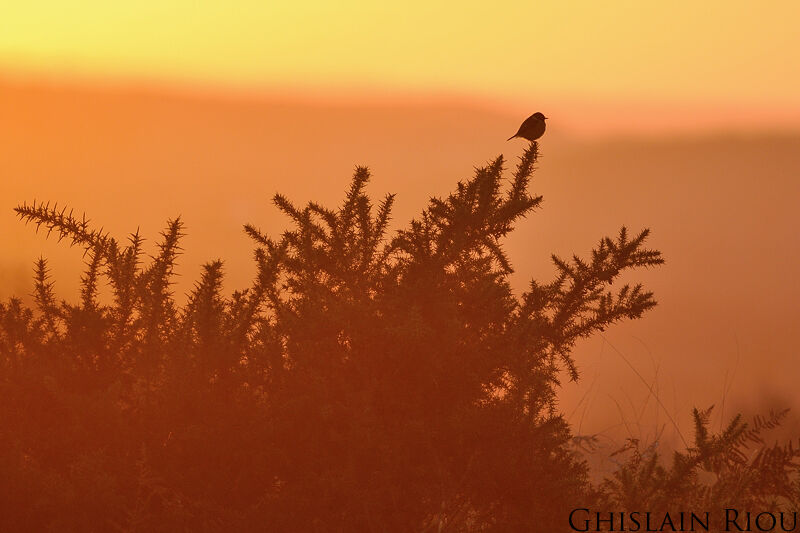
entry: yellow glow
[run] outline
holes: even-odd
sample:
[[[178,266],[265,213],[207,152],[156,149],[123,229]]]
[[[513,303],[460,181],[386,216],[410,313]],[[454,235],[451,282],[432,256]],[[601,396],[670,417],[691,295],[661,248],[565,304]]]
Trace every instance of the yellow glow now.
[[[537,94],[681,100],[723,99],[729,103],[800,103],[800,31],[800,3],[794,1],[746,2],[728,0],[663,2],[537,2],[481,1],[435,2],[415,0],[393,3],[351,0],[319,2],[144,0],[125,2],[103,0],[3,2],[0,11],[0,68],[111,77],[141,77],[169,81],[186,81],[245,87],[349,87],[455,91],[500,97],[523,97]]]

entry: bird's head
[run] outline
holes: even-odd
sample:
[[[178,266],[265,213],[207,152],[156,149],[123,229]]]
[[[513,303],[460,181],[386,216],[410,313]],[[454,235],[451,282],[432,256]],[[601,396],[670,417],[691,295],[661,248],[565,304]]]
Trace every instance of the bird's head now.
[[[539,112],[538,112],[533,115],[533,116],[539,120],[544,121],[548,118],[543,113]]]

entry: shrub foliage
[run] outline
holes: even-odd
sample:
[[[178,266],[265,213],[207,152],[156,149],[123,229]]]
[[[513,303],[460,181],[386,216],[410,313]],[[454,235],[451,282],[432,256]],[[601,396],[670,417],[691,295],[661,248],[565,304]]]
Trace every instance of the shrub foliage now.
[[[8,530],[108,531],[562,531],[568,510],[580,503],[605,501],[617,506],[668,505],[673,497],[713,500],[732,483],[749,494],[797,496],[788,465],[797,455],[793,448],[773,448],[752,459],[740,454],[741,444],[757,435],[738,418],[718,437],[707,433],[707,413],[697,413],[697,447],[676,456],[671,471],[631,444],[631,459],[604,485],[593,488],[555,401],[560,376],[579,377],[571,352],[575,342],[621,320],[638,318],[657,302],[641,285],[611,285],[626,271],[662,264],[661,253],[644,247],[648,231],[602,239],[588,257],[552,258],[558,274],[551,281],[532,281],[526,293],[516,297],[507,281],[512,269],[501,240],[543,201],[528,191],[539,147],[534,141],[505,182],[502,156],[491,162],[445,198],[433,198],[419,217],[389,236],[392,194],[375,205],[365,192],[369,170],[358,167],[341,206],[335,209],[312,202],[302,207],[277,194],[273,202],[293,223],[292,229],[275,238],[248,224],[244,229],[254,243],[257,274],[250,288],[223,295],[223,262],[209,262],[184,305],[177,304],[171,289],[184,228],[181,219],[168,222],[154,257],[144,258],[138,232],[121,241],[62,208],[34,203],[16,208],[20,218],[86,251],[79,302],[58,301],[45,259],[36,262],[33,310],[16,298],[0,304],[0,504]],[[694,472],[700,468],[723,475],[711,491],[698,486]],[[98,298],[100,284],[108,283],[112,299]]]

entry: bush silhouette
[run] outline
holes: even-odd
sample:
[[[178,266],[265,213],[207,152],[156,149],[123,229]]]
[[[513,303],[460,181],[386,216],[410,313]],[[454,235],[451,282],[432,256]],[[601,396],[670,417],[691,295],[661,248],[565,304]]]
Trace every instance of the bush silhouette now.
[[[341,208],[332,209],[313,202],[299,208],[277,194],[273,203],[293,221],[293,228],[274,239],[251,225],[244,228],[255,244],[256,278],[248,289],[222,295],[223,262],[208,262],[184,306],[174,302],[171,286],[184,223],[173,219],[162,234],[157,255],[144,262],[138,233],[121,242],[63,209],[40,204],[18,206],[19,217],[85,250],[86,267],[78,303],[58,302],[44,259],[36,263],[34,310],[13,299],[0,305],[0,452],[2,520],[9,530],[129,531],[562,531],[570,508],[587,501],[629,505],[625,497],[646,468],[653,491],[669,476],[636,454],[605,486],[591,487],[585,463],[571,445],[571,432],[555,405],[559,376],[579,377],[570,353],[576,341],[623,319],[636,319],[657,303],[641,285],[610,287],[624,271],[662,264],[661,253],[643,247],[649,231],[603,238],[587,258],[553,259],[558,275],[549,282],[535,282],[518,298],[509,287],[510,264],[501,240],[542,201],[528,192],[539,146],[533,141],[518,163],[508,186],[503,187],[504,159],[496,158],[444,199],[434,198],[418,218],[389,238],[392,194],[375,206],[364,190],[370,172],[358,167]],[[673,471],[677,479],[719,452],[701,447]],[[98,300],[98,285],[106,281],[113,299],[105,304]],[[742,444],[738,418],[726,440]]]

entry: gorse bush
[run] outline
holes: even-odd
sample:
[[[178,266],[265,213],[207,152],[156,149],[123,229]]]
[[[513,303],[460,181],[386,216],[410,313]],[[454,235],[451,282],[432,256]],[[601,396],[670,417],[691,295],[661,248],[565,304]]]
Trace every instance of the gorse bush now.
[[[301,208],[277,194],[273,203],[293,221],[292,229],[275,238],[248,224],[244,229],[254,243],[257,274],[250,288],[222,295],[223,262],[208,262],[184,306],[176,304],[171,287],[184,228],[181,220],[169,221],[153,258],[145,259],[138,233],[121,242],[63,209],[40,204],[18,206],[19,217],[84,250],[86,264],[78,303],[59,302],[44,259],[36,262],[34,310],[13,299],[0,305],[0,519],[7,530],[100,531],[563,531],[569,510],[580,504],[606,502],[616,505],[669,504],[673,490],[687,498],[715,498],[694,482],[693,470],[702,467],[741,481],[747,494],[797,496],[789,468],[795,450],[765,452],[755,460],[738,456],[739,446],[756,435],[737,419],[720,437],[709,437],[703,413],[699,414],[697,448],[677,457],[670,471],[639,451],[605,486],[591,487],[584,462],[571,445],[571,432],[555,406],[559,376],[579,377],[571,352],[575,342],[621,320],[638,318],[657,302],[641,285],[612,285],[625,271],[662,264],[660,252],[644,248],[648,231],[602,239],[587,258],[553,259],[558,275],[547,283],[534,281],[519,298],[509,288],[510,263],[501,240],[542,202],[528,190],[539,148],[534,141],[525,152],[506,187],[502,156],[479,170],[446,198],[433,198],[421,215],[391,237],[388,233],[393,195],[375,205],[364,191],[370,172],[358,167],[341,207],[333,209],[312,202]],[[756,474],[765,465],[782,475],[773,487]],[[105,304],[97,297],[101,283],[107,283],[113,297]]]
[[[754,525],[754,517],[760,513],[786,513],[785,530],[778,524],[776,531],[793,531],[800,523],[792,514],[800,511],[800,450],[791,443],[766,445],[764,438],[765,433],[778,427],[788,411],[772,412],[766,417],[757,416],[747,425],[739,414],[717,435],[709,431],[711,409],[693,411],[695,443],[684,452],[675,452],[670,465],[664,465],[654,445],[643,447],[633,438],[616,454],[628,453],[628,458],[612,476],[603,482],[598,493],[600,508],[633,511],[649,511],[656,516],[679,511],[709,513],[709,531],[767,530]],[[747,511],[753,514],[749,528],[745,529]],[[729,517],[735,520],[737,527],[727,523]],[[769,518],[765,516],[763,524],[768,524]],[[725,513],[726,508],[738,513]]]

